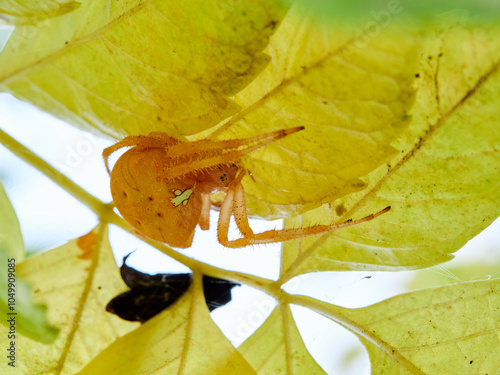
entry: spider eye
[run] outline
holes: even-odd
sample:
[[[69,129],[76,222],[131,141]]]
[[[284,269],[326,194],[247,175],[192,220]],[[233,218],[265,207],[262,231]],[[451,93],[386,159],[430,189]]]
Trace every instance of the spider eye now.
[[[237,165],[233,163],[232,166],[233,167],[237,168]]]

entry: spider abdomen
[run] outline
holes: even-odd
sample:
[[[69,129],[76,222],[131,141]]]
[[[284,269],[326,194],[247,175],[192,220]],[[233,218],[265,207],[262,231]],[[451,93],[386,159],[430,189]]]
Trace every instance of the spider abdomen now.
[[[300,126],[295,128],[282,129],[245,139],[232,139],[219,141],[206,139],[188,142],[173,138],[164,133],[154,132],[147,135],[131,135],[102,151],[106,168],[109,172],[108,157],[116,151],[124,147],[133,147],[119,158],[111,173],[111,191],[115,205],[125,220],[146,237],[177,247],[186,248],[191,246],[195,229],[198,224],[203,231],[210,228],[210,211],[213,205],[209,194],[221,191],[227,193],[220,207],[220,213],[217,228],[217,237],[220,243],[229,247],[241,247],[254,244],[280,242],[328,232],[370,220],[388,211],[390,207],[361,219],[337,224],[312,226],[304,228],[275,230],[255,234],[249,226],[242,180],[249,171],[239,164],[242,157],[258,149],[304,129]],[[230,220],[233,215],[242,237],[233,241],[228,238]]]
[[[191,176],[185,176],[181,179],[166,180],[159,174],[165,161],[165,153],[163,149],[140,150],[136,148],[129,150],[118,159],[111,173],[111,193],[116,207],[125,220],[131,224],[135,229],[147,237],[163,242],[175,247],[185,248],[191,246],[195,229],[200,219],[202,203],[201,193],[197,185],[196,179]]]

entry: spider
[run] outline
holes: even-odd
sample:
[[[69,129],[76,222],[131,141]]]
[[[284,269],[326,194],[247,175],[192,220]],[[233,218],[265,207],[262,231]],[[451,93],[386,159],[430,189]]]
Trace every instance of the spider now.
[[[285,241],[332,231],[368,221],[388,211],[390,207],[358,220],[350,220],[340,224],[316,225],[310,227],[267,231],[260,233],[254,233],[248,223],[244,191],[241,181],[248,172],[240,163],[241,157],[263,146],[304,129],[303,126],[281,130],[245,139],[237,139],[221,141],[207,140],[185,142],[160,132],[153,132],[148,135],[129,136],[102,151],[107,171],[110,175],[112,197],[116,207],[126,221],[130,223],[142,235],[178,248],[187,248],[191,246],[197,224],[203,230],[209,229],[209,214],[211,207],[210,193],[225,192],[225,197],[221,205],[217,231],[218,240],[223,246],[236,248],[251,245]],[[242,237],[234,240],[228,240],[229,222],[232,214]],[[121,148],[133,146],[119,158],[110,173],[108,161],[110,155]]]

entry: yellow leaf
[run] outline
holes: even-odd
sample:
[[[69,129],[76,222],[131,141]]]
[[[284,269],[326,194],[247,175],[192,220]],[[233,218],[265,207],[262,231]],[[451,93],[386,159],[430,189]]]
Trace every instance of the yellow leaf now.
[[[4,19],[7,23],[20,25],[25,24],[33,24],[42,20],[63,15],[76,9],[80,6],[80,3],[76,1],[63,1],[53,0],[49,1],[31,0],[13,0],[15,1],[10,1],[6,4],[0,4],[0,20]]]
[[[496,279],[500,279],[500,259],[484,257],[482,260],[469,261],[462,264],[459,263],[453,266],[449,265],[443,265],[422,270],[414,273],[407,286],[411,290],[419,289],[457,283],[457,282],[474,281]]]
[[[19,27],[0,57],[0,87],[85,128],[112,135],[145,133],[160,129],[176,136],[240,138],[279,128],[304,125],[306,130],[251,155],[243,163],[253,174],[244,181],[251,213],[275,218],[314,210],[287,222],[286,226],[339,222],[376,212],[390,204],[393,210],[375,220],[347,230],[284,245],[281,279],[271,285],[248,275],[230,274],[289,302],[318,310],[368,340],[374,372],[455,373],[495,371],[500,287],[497,281],[466,284],[412,293],[362,309],[350,310],[277,291],[283,282],[300,273],[327,270],[389,270],[425,267],[451,258],[450,254],[499,215],[499,166],[500,46],[497,27],[448,22],[421,35],[392,23],[367,40],[359,40],[353,27],[316,25],[290,15],[266,51],[272,62],[259,78],[241,91],[268,61],[261,51],[283,12],[264,1],[222,3],[191,1],[180,3],[155,1],[111,2],[103,13],[102,2],[84,2],[80,9],[32,27]],[[52,348],[24,340],[19,363],[30,371],[73,374],[84,366],[83,374],[256,373],[211,321],[201,292],[201,274],[191,291],[174,306],[108,346],[119,334],[100,321],[111,319],[104,312],[99,286],[113,284],[107,272],[113,272],[117,292],[122,287],[109,251],[95,251],[108,248],[103,228],[62,249],[26,262],[22,272],[32,277],[63,332]],[[261,371],[305,368],[318,370],[299,338],[287,306],[282,308],[241,349]],[[278,349],[277,363],[263,363],[258,344]],[[178,256],[194,269],[208,268],[215,276],[226,272]],[[59,183],[87,203],[87,196],[64,180]],[[102,203],[90,205],[104,220],[110,217]],[[126,323],[113,321],[122,334],[132,327]],[[214,131],[211,126],[234,113]],[[278,337],[259,336],[262,332],[276,332]],[[105,252],[109,261],[99,262]]]
[[[106,312],[104,308],[111,298],[127,288],[121,279],[107,239],[107,227],[99,226],[86,235],[65,245],[28,259],[19,265],[17,274],[31,283],[35,288],[35,301],[47,303],[49,320],[60,329],[60,333],[53,345],[44,345],[22,336],[18,336],[16,345],[18,349],[16,367],[21,373],[58,374],[74,374],[101,351],[118,337],[133,329],[138,324],[126,322]],[[4,328],[0,334],[2,347],[7,347],[7,333]],[[0,369],[8,369],[6,361],[2,361]]]
[[[16,267],[24,259],[24,245],[17,217],[0,182],[0,265],[0,317],[1,323],[5,326],[0,329],[6,333],[3,337],[6,341],[6,349],[11,347],[11,341],[15,341],[18,332],[35,340],[47,343],[53,342],[57,335],[58,330],[47,322],[46,307],[33,302],[33,291]],[[8,355],[10,356],[10,349]]]
[[[302,126],[306,129],[300,133],[256,151],[244,158],[244,165],[252,174],[252,178],[245,178],[244,184],[248,207],[251,213],[268,218],[278,218],[297,214],[365,188],[367,181],[365,176],[393,156],[395,151],[390,143],[405,131],[409,123],[408,113],[414,100],[413,82],[420,39],[418,35],[396,23],[361,48],[352,25],[316,23],[302,14],[291,11],[272,37],[267,51],[272,58],[271,63],[250,85],[235,96],[235,100],[243,109],[212,135],[218,138],[242,138],[276,129]]]
[[[282,305],[275,308],[260,328],[250,336],[238,349],[249,362],[256,370],[258,374],[325,374],[321,367],[316,363],[307,350],[303,342],[288,305]]]
[[[500,97],[498,88],[500,84],[500,50],[499,29],[493,25],[468,25],[459,21],[447,20],[429,36],[416,73],[417,100],[412,111],[412,122],[408,132],[394,144],[401,152],[386,165],[380,167],[370,175],[370,183],[366,189],[287,222],[286,226],[301,226],[329,222],[340,222],[365,216],[390,205],[392,211],[372,221],[327,235],[284,244],[282,270],[283,281],[305,272],[327,270],[372,270],[411,269],[431,266],[452,259],[450,253],[457,250],[492,222],[500,214],[500,175],[497,170],[500,163]]]
[[[368,340],[362,340],[369,352],[372,366],[372,372],[378,374],[495,374],[498,370],[498,355],[500,348],[498,337],[498,323],[500,319],[500,280],[459,284],[438,288],[433,288],[398,296],[372,306],[351,311],[347,316],[358,324],[372,336],[384,343],[384,347]]]
[[[220,2],[215,0],[174,2],[170,1],[130,1],[82,0],[80,7],[73,12],[38,23],[36,27],[28,25],[16,27],[0,56],[0,89],[32,103],[46,111],[82,128],[117,137],[129,134],[148,134],[151,130],[162,131],[178,137],[195,133],[210,127],[236,112],[240,107],[228,98],[250,82],[266,65],[268,58],[261,52],[283,15],[283,8],[263,0],[259,1]]]
[[[356,309],[349,309],[333,305],[306,296],[289,296],[288,302],[308,307],[340,324],[358,336],[366,347],[370,355],[372,374],[494,374],[498,369],[498,354],[500,350],[500,343],[498,339],[498,323],[500,319],[500,280],[456,284],[443,287],[426,289],[397,296],[373,305]]]
[[[253,369],[230,343],[211,319],[203,294],[202,275],[195,275],[194,284],[182,298],[169,308],[146,322],[142,326],[116,341],[99,355],[82,370],[78,375],[112,375],[116,374],[125,375],[152,374],[187,374],[191,375],[202,374],[256,374]]]
[[[0,181],[0,245],[1,253],[8,257],[14,257],[18,263],[24,259],[24,243],[16,214]]]

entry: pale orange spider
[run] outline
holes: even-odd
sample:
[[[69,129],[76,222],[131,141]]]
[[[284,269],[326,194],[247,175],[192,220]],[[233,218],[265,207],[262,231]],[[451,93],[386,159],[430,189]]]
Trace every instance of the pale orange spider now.
[[[185,248],[190,247],[197,224],[203,230],[209,229],[209,212],[211,208],[210,194],[223,191],[226,195],[220,209],[217,232],[219,242],[226,247],[243,247],[248,245],[278,242],[324,233],[368,221],[388,211],[390,207],[376,213],[355,221],[347,221],[341,224],[319,225],[303,228],[272,230],[255,234],[250,227],[248,222],[244,191],[241,181],[247,172],[239,163],[241,157],[257,149],[303,129],[303,127],[294,127],[250,138],[221,141],[203,140],[192,142],[185,142],[158,132],[153,132],[146,136],[129,136],[102,151],[106,167],[111,177],[111,192],[115,205],[125,220],[143,235],[174,247]],[[135,146],[126,152],[118,159],[111,173],[108,164],[108,157],[117,150],[129,146]],[[228,240],[228,234],[231,215],[232,215],[243,238]]]

